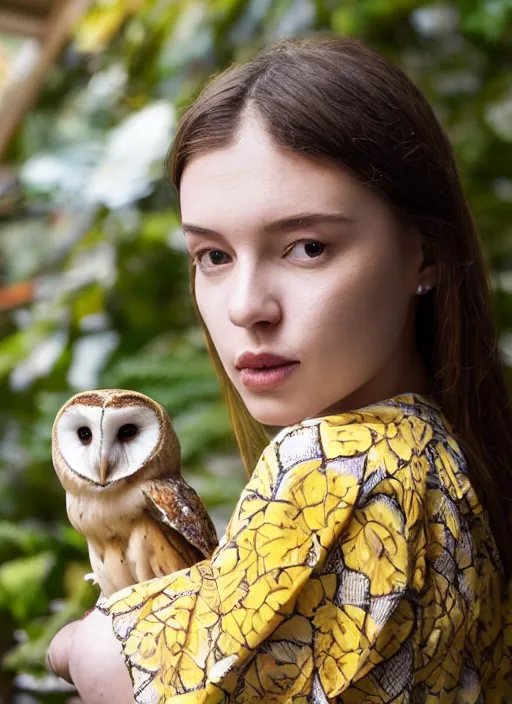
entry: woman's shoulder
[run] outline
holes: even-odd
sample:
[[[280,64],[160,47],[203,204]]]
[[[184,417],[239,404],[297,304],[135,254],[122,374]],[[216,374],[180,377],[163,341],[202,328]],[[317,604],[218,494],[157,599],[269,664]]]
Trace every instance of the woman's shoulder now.
[[[319,461],[330,470],[350,471],[351,466],[359,478],[376,473],[406,479],[409,470],[412,479],[418,479],[420,469],[427,473],[441,474],[441,480],[454,495],[460,496],[467,484],[467,470],[465,458],[448,422],[438,404],[428,397],[416,394],[407,394],[393,397],[358,409],[331,415],[326,415],[308,419],[282,429],[273,439],[263,453],[262,460],[275,457],[277,466],[284,470],[306,461]]]
[[[307,476],[311,486],[314,478],[317,486],[326,475],[335,482],[336,475],[350,476],[358,485],[358,504],[383,496],[400,503],[402,512],[408,514],[407,519],[414,520],[418,510],[432,512],[434,503],[444,511],[450,507],[459,514],[482,514],[482,509],[468,475],[466,459],[448,421],[437,403],[430,398],[416,394],[399,395],[352,411],[312,418],[282,429],[265,449],[256,468],[251,481],[258,491],[266,486],[268,492],[283,482],[294,482],[297,478]]]
[[[435,436],[439,439],[452,435],[452,430],[439,405],[429,397],[416,394],[405,394],[387,399],[356,409],[329,415],[324,415],[304,420],[296,424],[285,427],[271,441],[270,446],[280,445],[283,443],[308,444],[325,441],[324,432],[330,435],[338,435],[340,442],[344,440],[357,443],[353,448],[354,454],[358,451],[362,452],[385,439],[402,438],[412,450],[422,452],[428,442]]]

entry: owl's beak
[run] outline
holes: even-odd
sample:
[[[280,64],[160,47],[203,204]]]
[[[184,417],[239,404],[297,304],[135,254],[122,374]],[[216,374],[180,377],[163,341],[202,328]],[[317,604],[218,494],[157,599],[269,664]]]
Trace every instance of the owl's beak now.
[[[105,458],[101,460],[100,467],[100,483],[101,485],[105,485],[107,476],[108,474],[109,466],[108,459]]]

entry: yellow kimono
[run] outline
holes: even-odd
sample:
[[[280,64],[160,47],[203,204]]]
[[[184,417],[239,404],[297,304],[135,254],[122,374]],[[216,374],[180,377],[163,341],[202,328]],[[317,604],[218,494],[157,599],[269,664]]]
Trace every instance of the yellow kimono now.
[[[135,585],[116,593],[100,608],[113,616],[113,629],[122,646],[138,704],[190,704],[226,702],[243,704],[325,704],[329,702],[497,702],[506,702],[512,695],[512,597],[507,597],[500,561],[483,512],[467,477],[465,461],[438,406],[425,397],[407,394],[356,411],[307,420],[282,430],[265,449],[238,503],[223,539],[211,559],[169,576]]]

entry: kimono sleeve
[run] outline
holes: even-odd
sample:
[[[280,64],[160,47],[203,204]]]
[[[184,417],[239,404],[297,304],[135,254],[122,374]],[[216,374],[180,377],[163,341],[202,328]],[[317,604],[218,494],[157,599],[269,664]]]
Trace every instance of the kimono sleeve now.
[[[100,608],[112,616],[114,632],[120,642],[134,687],[137,704],[161,704],[170,700],[184,704],[267,701],[278,702],[303,701],[315,686],[332,696],[346,687],[357,671],[368,665],[372,642],[377,639],[380,621],[373,621],[362,609],[342,608],[336,602],[336,574],[325,574],[325,564],[342,534],[346,532],[360,563],[363,549],[369,550],[359,524],[349,527],[361,494],[369,453],[376,440],[364,423],[336,423],[336,416],[304,422],[281,432],[266,448],[240,498],[227,529],[212,558],[168,576],[141,583],[117,592]],[[388,560],[383,529],[379,535],[382,564],[374,566],[378,574],[380,593],[393,593],[386,603],[395,604],[405,585],[404,564],[397,571]],[[400,560],[406,561],[407,549],[404,543]],[[395,551],[397,535],[392,537]]]

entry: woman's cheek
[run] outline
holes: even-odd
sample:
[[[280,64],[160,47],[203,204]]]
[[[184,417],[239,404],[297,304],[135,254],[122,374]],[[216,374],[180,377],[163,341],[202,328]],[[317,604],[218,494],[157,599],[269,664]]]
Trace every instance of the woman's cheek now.
[[[320,355],[327,354],[329,349],[333,362],[345,367],[348,376],[352,379],[361,377],[360,382],[368,381],[364,377],[373,374],[390,353],[398,338],[405,322],[406,312],[403,297],[399,295],[398,286],[387,277],[383,276],[380,268],[376,271],[370,266],[367,277],[360,270],[355,276],[346,278],[343,286],[333,287],[329,296],[325,297],[321,308],[322,314],[311,320],[308,330],[314,340],[322,339],[324,344],[320,346]]]

